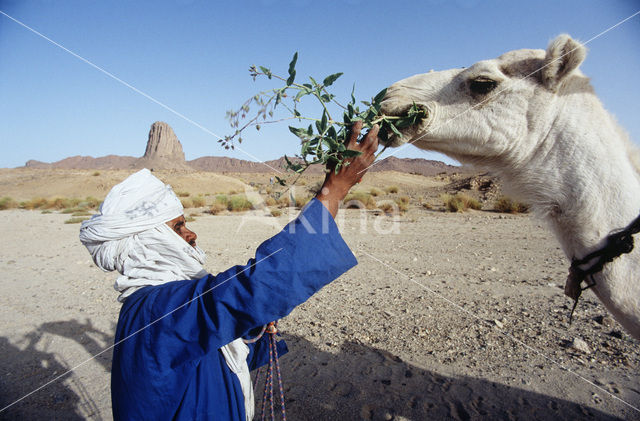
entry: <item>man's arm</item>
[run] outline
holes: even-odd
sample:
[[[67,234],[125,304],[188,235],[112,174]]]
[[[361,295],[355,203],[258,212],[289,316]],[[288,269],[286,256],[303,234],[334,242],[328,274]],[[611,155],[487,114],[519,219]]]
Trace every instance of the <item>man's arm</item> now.
[[[330,168],[320,192],[315,197],[327,208],[334,218],[336,217],[340,203],[344,198],[352,186],[359,182],[362,178],[375,159],[375,153],[378,147],[378,142],[377,135],[380,127],[376,124],[367,134],[360,143],[356,142],[362,128],[362,122],[359,121],[353,124],[349,141],[347,145],[347,149],[354,150],[362,152],[362,154],[348,161],[349,165],[343,166],[337,174]]]

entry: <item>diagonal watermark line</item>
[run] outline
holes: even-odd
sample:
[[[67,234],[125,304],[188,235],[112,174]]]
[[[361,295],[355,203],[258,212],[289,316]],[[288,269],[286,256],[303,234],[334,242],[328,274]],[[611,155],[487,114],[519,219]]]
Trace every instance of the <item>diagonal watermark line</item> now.
[[[78,364],[27,394],[16,400],[10,404],[0,409],[0,413],[58,380],[106,352],[125,341],[134,336],[180,309],[231,280],[281,251],[284,248],[280,248],[256,262],[216,285],[160,317],[154,320],[148,324],[117,342]]]
[[[22,22],[0,10],[0,13],[21,26],[56,46],[99,71],[153,102],[172,113],[207,133],[223,141],[223,138],[200,124],[144,92],[140,90],[111,73],[58,43]],[[240,151],[249,157],[266,166],[277,173],[282,174],[282,171],[272,167],[240,147],[235,147]]]
[[[383,159],[376,161],[369,166],[358,173],[359,174],[368,170],[382,161],[396,154],[404,148],[422,139],[429,134],[436,128],[444,127],[472,110],[495,98],[510,88],[506,87],[487,98],[471,107],[470,107],[436,127],[429,127],[422,135],[410,142],[403,144]],[[569,54],[570,54],[579,48],[588,44],[605,34],[623,24],[629,20],[640,14],[640,10],[604,30],[583,43],[576,41],[580,45],[577,47],[567,52],[527,75],[517,80],[514,84],[515,86],[536,73],[544,69]]]
[[[566,371],[574,375],[585,382],[640,413],[640,408],[633,405],[618,397],[579,374],[566,367],[560,363],[548,357],[541,352],[518,339],[505,330],[498,328],[498,332],[516,343]],[[367,256],[394,272],[406,278],[415,284],[446,302],[476,320],[492,328],[495,327],[489,323],[451,300],[405,274],[397,270],[376,257],[365,251],[359,249],[359,252]]]

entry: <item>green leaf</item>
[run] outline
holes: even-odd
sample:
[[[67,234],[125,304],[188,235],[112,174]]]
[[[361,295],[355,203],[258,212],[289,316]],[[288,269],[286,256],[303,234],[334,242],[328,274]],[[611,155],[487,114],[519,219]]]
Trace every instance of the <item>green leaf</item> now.
[[[296,72],[295,67],[297,60],[298,56],[298,52],[295,52],[293,57],[290,63],[289,62],[289,67],[288,71],[289,77],[286,82],[288,86],[292,85],[295,79]]]
[[[351,103],[354,104],[356,103],[356,99],[354,95],[355,91],[355,83],[354,83],[352,88],[351,95]]]
[[[290,74],[290,75],[286,82],[288,87],[289,86],[292,85],[295,79],[296,73],[296,72],[294,69]]]
[[[272,76],[271,70],[262,66],[259,66],[260,70],[266,75],[267,75],[270,80]]]
[[[382,90],[373,98],[373,103],[375,104],[379,104],[384,98],[385,94],[386,96],[387,88],[386,88]]]
[[[327,87],[333,84],[343,73],[341,72],[327,76],[323,81],[323,85],[326,87]]]
[[[317,86],[318,86],[318,84],[313,77],[309,76],[309,78],[311,81],[314,87]]]
[[[338,142],[330,138],[325,137],[322,142],[332,151],[337,150],[339,146]]]
[[[324,132],[327,128],[328,122],[328,118],[326,110],[323,112],[322,118],[320,123],[321,125],[321,133],[325,133]]]
[[[396,125],[391,124],[389,125],[391,129],[395,134],[401,138],[402,138],[402,135],[395,126]]]
[[[337,135],[337,133],[334,127],[332,126],[330,126],[327,132],[327,136],[332,138],[335,139],[336,139]]]
[[[289,129],[291,133],[303,140],[307,140],[308,138],[307,131],[303,128],[298,128],[290,126],[288,126]]]
[[[308,92],[301,90],[300,90],[296,95],[294,99],[295,102],[298,102],[302,96],[309,94],[308,93]]]
[[[284,186],[286,185],[286,181],[283,179],[277,176],[275,176],[275,178],[279,185]]]

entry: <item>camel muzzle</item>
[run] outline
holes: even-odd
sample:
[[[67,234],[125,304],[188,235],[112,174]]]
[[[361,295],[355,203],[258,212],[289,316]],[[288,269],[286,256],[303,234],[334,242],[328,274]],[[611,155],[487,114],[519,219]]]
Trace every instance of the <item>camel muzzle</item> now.
[[[431,105],[423,103],[407,102],[400,103],[390,98],[386,98],[382,103],[381,114],[390,117],[394,117],[391,121],[402,136],[400,136],[390,128],[386,128],[386,135],[381,136],[381,142],[386,145],[394,147],[399,146],[409,141],[427,129],[433,119],[435,108],[435,104]]]

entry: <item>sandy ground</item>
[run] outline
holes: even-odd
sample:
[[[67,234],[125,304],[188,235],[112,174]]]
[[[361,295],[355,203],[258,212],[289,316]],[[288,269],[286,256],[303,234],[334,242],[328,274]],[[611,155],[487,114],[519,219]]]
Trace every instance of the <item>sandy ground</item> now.
[[[83,198],[91,196],[102,200],[113,186],[137,170],[84,170],[62,169],[35,169],[25,168],[7,169],[0,169],[0,197],[8,196],[18,201],[27,200],[35,198],[45,198],[49,199],[58,197],[73,198]],[[155,175],[171,185],[176,193],[183,192],[189,192],[192,196],[219,193],[226,193],[230,191],[244,191],[244,184],[239,179],[221,174],[199,172],[155,171]]]
[[[351,210],[340,212],[343,235],[358,258],[360,264],[311,298],[280,322],[291,352],[281,359],[289,420],[554,419],[640,419],[640,347],[607,314],[591,293],[587,291],[576,312],[572,326],[568,324],[570,301],[561,293],[568,264],[551,235],[528,215],[510,216],[487,212],[450,214],[415,208],[398,219]],[[0,409],[20,400],[0,414],[1,419],[111,419],[109,384],[111,349],[119,307],[112,285],[116,275],[98,270],[77,238],[79,225],[63,224],[68,215],[19,210],[0,211],[0,289]],[[189,225],[199,234],[199,243],[209,254],[208,270],[214,272],[248,260],[259,243],[276,233],[292,215],[277,218],[237,214],[199,217]]]
[[[91,196],[102,200],[113,186],[137,170],[106,170],[38,169],[20,168],[12,169],[0,168],[0,197],[10,197],[19,202],[36,198],[52,199],[57,197],[70,198],[83,198]],[[171,185],[176,193],[189,193],[190,197],[201,195],[207,197],[217,193],[244,192],[260,189],[264,195],[265,187],[270,186],[278,191],[278,187],[270,185],[271,174],[221,174],[205,172],[155,171],[154,174],[165,182]],[[441,177],[425,177],[418,175],[395,172],[366,173],[363,182],[355,190],[368,191],[373,187],[379,188],[392,185],[400,188],[402,193],[415,197],[431,193],[432,189],[447,184]],[[307,175],[305,174],[293,188],[293,193],[304,195],[323,179],[323,175],[317,174]]]

